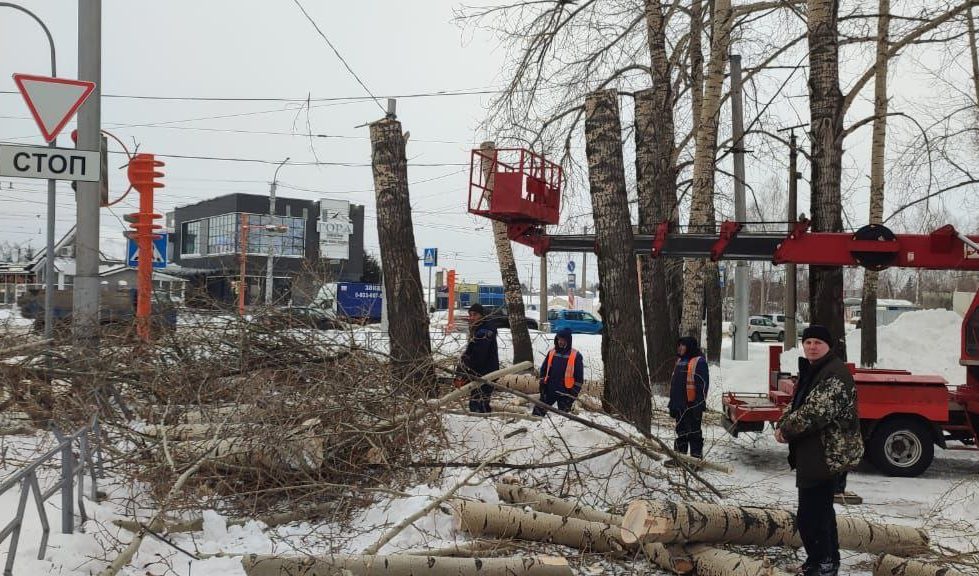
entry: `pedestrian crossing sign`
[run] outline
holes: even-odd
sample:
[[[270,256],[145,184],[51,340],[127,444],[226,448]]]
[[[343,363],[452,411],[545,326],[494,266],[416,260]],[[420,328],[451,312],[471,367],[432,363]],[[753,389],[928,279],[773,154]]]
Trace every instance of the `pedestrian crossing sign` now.
[[[423,262],[424,260],[424,266],[429,267],[437,267],[437,260],[438,248],[425,248],[424,251]]]
[[[160,237],[153,241],[153,269],[165,268],[167,264],[167,259],[168,233],[157,234]],[[127,243],[127,266],[134,267],[138,266],[138,249],[136,241],[130,238]]]

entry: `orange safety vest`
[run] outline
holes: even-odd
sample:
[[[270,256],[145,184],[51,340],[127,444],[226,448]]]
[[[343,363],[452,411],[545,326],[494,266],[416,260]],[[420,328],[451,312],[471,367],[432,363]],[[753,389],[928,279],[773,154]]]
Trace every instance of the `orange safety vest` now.
[[[686,380],[686,398],[688,403],[693,403],[696,399],[696,384],[695,380],[696,374],[696,368],[701,357],[697,355],[696,357],[692,357],[688,360]]]
[[[574,368],[578,351],[571,348],[568,358],[564,378],[564,385],[566,389],[573,389],[575,384],[574,377]],[[553,360],[557,350],[553,349],[548,352],[547,363],[544,378],[545,383],[547,382]]]

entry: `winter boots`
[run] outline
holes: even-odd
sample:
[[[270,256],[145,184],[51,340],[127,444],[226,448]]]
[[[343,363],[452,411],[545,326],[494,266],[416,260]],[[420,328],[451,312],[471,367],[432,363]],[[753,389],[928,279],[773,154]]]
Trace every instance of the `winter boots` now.
[[[797,576],[838,576],[840,564],[838,561],[829,560],[817,563],[811,563],[808,559],[793,573]]]

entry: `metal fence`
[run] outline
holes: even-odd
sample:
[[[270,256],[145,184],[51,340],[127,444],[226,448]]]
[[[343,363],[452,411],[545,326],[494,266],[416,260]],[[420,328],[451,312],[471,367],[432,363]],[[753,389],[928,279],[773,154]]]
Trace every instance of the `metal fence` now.
[[[99,446],[99,423],[95,416],[91,423],[67,436],[54,429],[59,444],[33,461],[0,484],[0,495],[19,486],[20,492],[15,518],[0,530],[0,545],[10,536],[10,543],[3,576],[13,576],[13,567],[28,499],[32,494],[42,526],[42,534],[38,556],[39,561],[44,558],[50,531],[50,526],[43,503],[60,490],[61,495],[62,533],[72,534],[74,526],[74,507],[76,495],[79,514],[83,523],[88,519],[84,505],[85,475],[87,470],[91,478],[90,499],[95,501],[97,497],[96,472],[102,473],[102,461]],[[60,480],[42,492],[38,478],[38,470],[47,462],[55,460],[60,455]],[[90,444],[89,435],[93,437],[94,442]],[[96,450],[90,450],[90,445],[94,446]]]

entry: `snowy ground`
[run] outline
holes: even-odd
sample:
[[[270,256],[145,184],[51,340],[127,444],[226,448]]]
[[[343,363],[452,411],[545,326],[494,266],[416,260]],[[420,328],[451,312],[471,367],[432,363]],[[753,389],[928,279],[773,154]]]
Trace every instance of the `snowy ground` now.
[[[217,513],[208,512],[203,532],[173,536],[173,543],[201,557],[221,553],[228,556],[196,560],[155,539],[146,539],[135,562],[122,573],[130,575],[161,574],[235,576],[244,574],[236,554],[255,553],[313,554],[334,551],[357,553],[376,541],[392,524],[429,503],[468,475],[469,469],[451,469],[427,483],[405,489],[406,495],[380,498],[353,520],[352,529],[328,523],[298,523],[265,531],[259,523],[228,527]],[[936,542],[956,550],[973,551],[979,538],[979,454],[937,450],[933,466],[918,479],[887,478],[868,467],[850,475],[850,489],[864,497],[864,504],[839,510],[871,519],[927,528]],[[441,459],[476,462],[507,452],[506,459],[513,463],[558,461],[611,445],[613,440],[590,428],[555,417],[536,422],[522,420],[480,419],[462,415],[445,415],[444,420],[452,444]],[[103,546],[112,546],[116,537],[126,543],[131,536],[108,523],[113,518],[132,515],[131,500],[140,496],[139,487],[113,484],[111,479],[101,487],[110,494],[107,503],[88,503],[91,520],[72,536],[59,534],[58,496],[45,505],[54,527],[44,560],[36,560],[40,531],[35,509],[29,504],[14,573],[20,575],[46,574],[79,575],[92,573],[103,567]],[[726,503],[795,507],[794,478],[785,461],[787,448],[776,443],[769,432],[732,438],[716,425],[706,428],[709,459],[732,466],[734,474],[706,472],[705,477],[725,494]],[[965,379],[957,357],[960,317],[948,311],[927,311],[907,313],[879,332],[881,366],[942,375],[955,385]],[[591,505],[616,509],[638,496],[666,493],[667,485],[641,485],[635,467],[655,467],[661,464],[616,451],[582,463],[572,470],[566,466],[512,473],[525,483],[546,487],[556,493],[567,487],[571,496]],[[749,344],[749,361],[730,362],[730,342],[726,340],[721,368],[712,368],[712,404],[717,405],[724,391],[765,391],[768,344]],[[383,547],[382,552],[443,546],[467,537],[454,530],[449,514],[435,510]],[[52,440],[46,435],[0,438],[0,478],[10,475],[30,454],[42,451]],[[586,378],[601,378],[600,336],[575,335],[574,345],[586,356]],[[496,501],[491,470],[485,472],[476,485],[463,488],[459,495]],[[17,491],[0,495],[0,524],[11,518],[16,507]],[[846,574],[866,574],[867,555],[844,555]],[[464,335],[450,335],[437,343],[444,354],[456,353],[464,342]],[[630,427],[604,415],[585,413],[591,420],[631,433]],[[534,333],[535,352],[541,359],[554,335]],[[668,422],[659,417],[652,433],[671,441],[673,432]],[[849,353],[855,358],[859,350],[859,331],[848,334]],[[798,351],[782,354],[783,369],[792,370]],[[507,331],[500,331],[501,357],[509,356]],[[380,340],[369,328],[359,337]],[[681,480],[683,472],[671,471],[673,480]],[[5,561],[6,543],[0,552],[0,562]],[[52,482],[50,471],[42,486]]]

